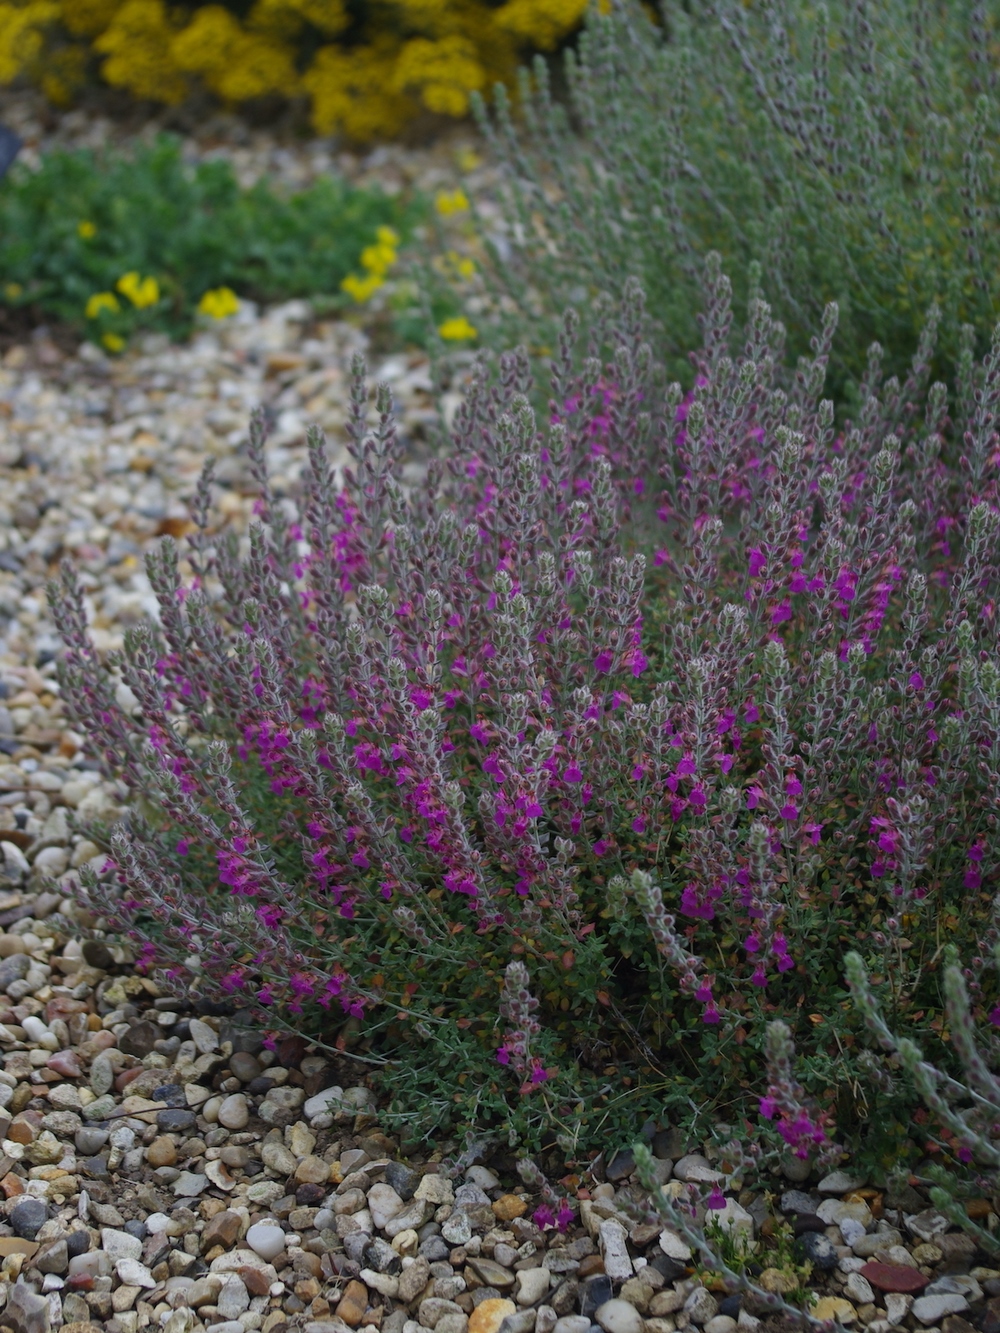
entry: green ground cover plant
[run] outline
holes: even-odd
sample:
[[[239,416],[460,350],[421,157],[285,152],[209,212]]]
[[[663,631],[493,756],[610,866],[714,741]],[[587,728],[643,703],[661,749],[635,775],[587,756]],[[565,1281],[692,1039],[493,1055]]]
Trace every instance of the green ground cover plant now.
[[[737,283],[736,306],[741,318],[760,290],[788,330],[790,351],[805,355],[825,302],[838,301],[843,335],[832,356],[830,387],[838,400],[861,381],[868,344],[881,343],[890,372],[903,375],[931,303],[942,311],[936,371],[946,375],[959,354],[960,329],[970,323],[983,350],[997,316],[996,277],[1000,261],[997,64],[998,38],[996,8],[967,0],[945,5],[919,0],[744,3],[724,0],[690,6],[665,0],[661,22],[627,2],[590,16],[577,53],[567,51],[564,67],[568,98],[554,96],[544,62],[525,74],[516,116],[499,89],[493,114],[481,120],[506,171],[506,229],[501,237],[488,217],[479,226],[494,261],[485,274],[489,309],[474,320],[483,336],[502,348],[520,341],[542,352],[556,345],[559,320],[567,304],[583,311],[596,292],[620,292],[628,275],[641,279],[671,373],[689,384],[686,356],[696,337],[697,292],[704,255],[717,250]]]
[[[137,329],[157,330],[179,339],[189,334],[199,314],[210,321],[236,312],[240,296],[262,302],[309,296],[349,308],[355,299],[341,285],[376,252],[381,276],[395,262],[397,247],[411,232],[423,209],[420,200],[391,197],[376,189],[356,188],[334,177],[323,178],[304,191],[285,197],[262,182],[244,191],[227,162],[185,163],[179,140],[164,136],[129,153],[52,152],[36,172],[16,167],[0,185],[0,300],[13,309],[26,308],[117,351]]]
[[[113,838],[107,875],[87,890],[113,927],[133,934],[142,964],[181,984],[252,1007],[266,1021],[318,1033],[371,1061],[394,1113],[415,1137],[440,1126],[583,1157],[652,1117],[709,1126],[717,1118],[782,1152],[825,1153],[832,1131],[880,1172],[928,1149],[959,1152],[952,1125],[925,1118],[914,1091],[868,1030],[844,980],[845,953],[860,952],[889,1023],[927,1038],[944,1025],[943,946],[967,957],[970,1013],[983,1026],[1000,1021],[994,953],[1000,739],[997,488],[1000,333],[982,362],[965,336],[953,385],[932,381],[938,313],[933,309],[905,379],[888,376],[871,348],[855,417],[839,428],[825,386],[838,315],[828,306],[806,362],[787,364],[784,328],[758,298],[745,334],[734,333],[731,288],[714,256],[705,269],[694,384],[686,393],[652,348],[640,288],[599,309],[586,330],[567,315],[546,386],[534,384],[526,351],[480,360],[444,451],[420,487],[407,489],[387,390],[379,390],[373,426],[363,366],[356,367],[348,430],[353,467],[338,486],[318,434],[297,504],[270,493],[258,420],[249,448],[260,495],[247,547],[215,525],[210,472],[193,500],[194,532],[182,552],[169,542],[149,562],[161,622],[135,628],[120,659],[99,660],[71,571],[52,602],[66,645],[64,688],[80,729],[134,794],[134,818]]]

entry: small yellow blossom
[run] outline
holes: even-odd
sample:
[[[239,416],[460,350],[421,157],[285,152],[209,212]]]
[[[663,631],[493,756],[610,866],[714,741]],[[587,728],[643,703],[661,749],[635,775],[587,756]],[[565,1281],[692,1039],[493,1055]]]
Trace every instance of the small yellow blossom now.
[[[466,147],[459,150],[456,158],[459,169],[464,172],[470,172],[475,170],[481,165],[482,161],[481,157],[472,148]]]
[[[106,349],[113,353],[121,352],[125,346],[125,339],[115,333],[107,332],[102,335],[101,340]]]
[[[120,305],[114,294],[110,290],[93,294],[89,299],[85,308],[85,314],[88,319],[97,319],[102,311],[106,310],[113,313],[119,311]]]
[[[78,223],[77,230],[78,235],[85,240],[93,238],[95,236],[97,229],[94,223],[88,220],[83,220]]]
[[[363,304],[369,300],[376,290],[383,285],[384,280],[380,275],[371,273],[363,277],[353,273],[347,275],[341,283],[341,289],[349,295],[359,304]]]
[[[472,279],[476,272],[476,266],[474,261],[467,256],[463,256],[454,250],[449,250],[445,256],[446,262],[455,276],[462,280]]]
[[[160,294],[158,283],[156,279],[152,277],[141,278],[137,271],[130,271],[123,275],[116,284],[117,290],[127,297],[137,309],[141,309],[155,304],[159,300]]]
[[[362,251],[360,262],[371,274],[383,277],[397,260],[397,252],[393,246],[380,242],[375,245],[368,246]]]
[[[238,298],[231,288],[223,286],[205,292],[199,301],[197,309],[198,313],[216,319],[223,319],[236,313],[241,306]]]
[[[460,187],[452,191],[442,191],[437,194],[435,201],[437,212],[443,217],[448,217],[469,210],[469,201],[464,191]]]
[[[22,285],[16,282],[10,282],[5,285],[4,290],[4,294],[7,299],[13,301],[18,299],[23,293],[23,289]]]
[[[363,275],[351,273],[341,282],[341,289],[349,295],[359,304],[364,304],[383,285],[386,275],[398,258],[397,250],[400,240],[399,234],[391,227],[381,226],[376,229],[376,243],[365,247],[360,256],[360,264],[367,272]]]
[[[447,320],[439,326],[438,332],[442,339],[449,341],[459,341],[477,338],[477,330],[464,315],[451,318]]]

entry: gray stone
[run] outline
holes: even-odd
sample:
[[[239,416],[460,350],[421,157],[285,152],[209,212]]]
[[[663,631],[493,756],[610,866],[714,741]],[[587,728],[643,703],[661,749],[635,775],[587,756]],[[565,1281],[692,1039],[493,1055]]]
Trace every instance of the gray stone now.
[[[852,1249],[857,1256],[864,1258],[872,1258],[878,1250],[887,1250],[901,1243],[901,1236],[898,1230],[890,1229],[869,1234],[862,1234],[852,1245]]]
[[[721,1174],[713,1169],[708,1161],[703,1155],[695,1153],[686,1155],[674,1163],[673,1174],[675,1178],[688,1183],[718,1183],[721,1179]]]
[[[799,1190],[788,1190],[781,1195],[779,1207],[782,1213],[791,1215],[804,1214],[813,1214],[818,1204],[818,1200]]]
[[[175,1180],[172,1187],[174,1195],[178,1197],[198,1197],[208,1186],[208,1178],[203,1174],[183,1171]]]
[[[27,1240],[34,1240],[37,1233],[49,1218],[49,1209],[42,1199],[26,1196],[18,1200],[11,1211],[8,1220],[16,1235]]]
[[[245,1239],[250,1248],[266,1262],[270,1262],[280,1254],[285,1248],[285,1234],[281,1227],[273,1223],[260,1222],[253,1225],[248,1229]]]
[[[910,1233],[925,1242],[932,1243],[945,1233],[950,1225],[949,1219],[935,1209],[929,1207],[918,1214],[904,1216],[905,1224]]]
[[[968,1309],[969,1303],[962,1294],[941,1293],[932,1295],[924,1295],[915,1300],[911,1309],[912,1316],[922,1325],[936,1325],[949,1314],[960,1314]]]
[[[37,1294],[20,1279],[9,1289],[6,1306],[2,1315],[2,1321],[13,1329],[15,1333],[48,1333],[50,1325],[49,1303],[46,1298]]]
[[[391,1161],[386,1166],[384,1172],[385,1181],[393,1188],[404,1202],[410,1202],[420,1178],[411,1169],[399,1162]],[[307,1102],[306,1107],[311,1103]]]
[[[123,1258],[139,1259],[142,1252],[142,1240],[126,1232],[108,1228],[102,1228],[101,1235],[101,1247],[113,1261]]]
[[[810,1231],[800,1235],[797,1241],[797,1245],[816,1270],[823,1272],[831,1272],[836,1268],[838,1260],[837,1250],[827,1236],[821,1232],[814,1232]]]
[[[704,1287],[699,1286],[694,1289],[687,1298],[683,1308],[691,1322],[698,1325],[702,1325],[706,1323],[718,1313],[718,1303],[714,1296]]]

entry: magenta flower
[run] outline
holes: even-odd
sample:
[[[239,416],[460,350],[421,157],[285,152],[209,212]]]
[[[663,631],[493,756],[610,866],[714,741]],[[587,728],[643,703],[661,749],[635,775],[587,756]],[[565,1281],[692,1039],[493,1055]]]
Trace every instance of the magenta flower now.
[[[751,548],[749,552],[749,574],[751,578],[758,578],[765,568],[766,564],[766,558],[762,550],[758,548]]]

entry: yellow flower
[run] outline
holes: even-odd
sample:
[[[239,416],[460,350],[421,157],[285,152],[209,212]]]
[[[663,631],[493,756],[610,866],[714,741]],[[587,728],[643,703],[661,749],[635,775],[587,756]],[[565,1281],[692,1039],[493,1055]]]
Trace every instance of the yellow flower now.
[[[101,340],[106,349],[113,353],[117,353],[123,350],[125,346],[125,340],[120,336],[109,331],[102,335]]]
[[[117,312],[120,308],[119,302],[113,293],[108,291],[93,294],[88,300],[85,309],[86,319],[97,319],[103,310],[107,310],[112,313]]]
[[[388,226],[378,226],[376,233],[376,238],[379,244],[395,248],[400,244],[400,237],[396,230]]]
[[[23,289],[22,285],[16,282],[10,282],[5,285],[4,290],[4,294],[7,299],[12,301],[18,299],[23,293]]]
[[[205,292],[199,302],[197,309],[198,313],[216,319],[223,319],[236,313],[241,306],[238,298],[231,288],[223,286]]]
[[[383,277],[397,260],[397,253],[392,245],[381,243],[367,247],[362,251],[360,262],[371,274]]]
[[[451,318],[447,320],[439,326],[438,333],[445,341],[459,341],[477,338],[477,330],[464,315]]]
[[[442,191],[437,194],[435,201],[435,207],[441,216],[446,217],[469,210],[469,201],[465,193],[460,187],[452,191]]]
[[[130,271],[123,275],[116,284],[117,290],[127,297],[135,307],[141,309],[156,304],[160,296],[159,286],[155,278],[149,277],[142,279],[137,271]]]
[[[459,169],[464,172],[471,172],[480,166],[482,162],[481,158],[472,148],[466,147],[459,150],[456,158]]]
[[[470,257],[460,255],[456,250],[449,250],[446,257],[455,275],[462,280],[472,279],[476,272],[476,264]]]
[[[350,274],[341,282],[341,289],[351,296],[358,304],[362,304],[369,300],[376,290],[383,285],[383,277],[371,272],[367,277],[361,277],[355,274]]]
[[[77,230],[79,236],[83,239],[91,239],[96,233],[96,227],[94,223],[88,220],[83,220],[78,223]]]

